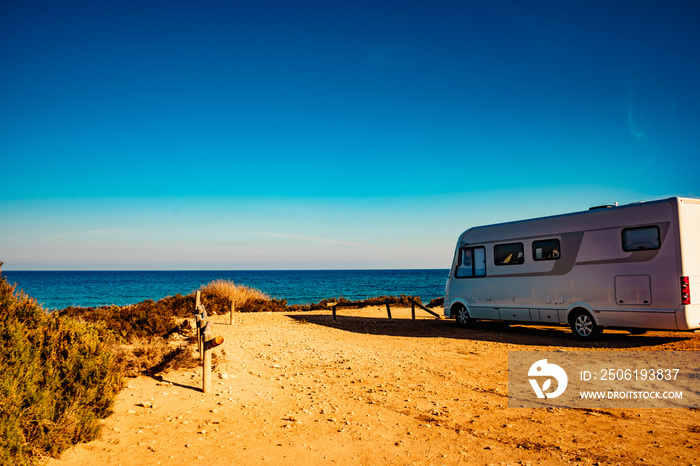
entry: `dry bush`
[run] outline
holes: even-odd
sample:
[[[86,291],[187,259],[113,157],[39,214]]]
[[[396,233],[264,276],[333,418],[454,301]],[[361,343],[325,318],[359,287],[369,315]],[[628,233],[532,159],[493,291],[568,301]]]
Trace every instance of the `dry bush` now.
[[[444,305],[444,297],[442,297],[438,298],[432,299],[426,307],[430,308],[441,307]]]
[[[122,370],[126,377],[135,377],[144,373],[153,375],[171,370],[196,367],[199,363],[198,359],[192,356],[192,351],[186,346],[173,346],[160,337],[139,338],[128,345],[116,345],[113,350],[122,365]]]
[[[137,304],[122,306],[106,306],[94,308],[70,307],[60,310],[60,315],[86,322],[100,322],[115,333],[123,342],[128,343],[136,339],[154,337],[167,338],[170,334],[183,331],[182,327],[174,317],[188,317],[194,314],[194,298],[190,296],[186,297],[178,295],[174,297],[168,297],[158,301],[146,300]]]
[[[200,290],[204,296],[220,298],[233,303],[237,308],[241,306],[247,301],[252,299],[265,301],[269,301],[271,298],[261,291],[253,288],[242,285],[238,285],[231,281],[220,279],[203,286]]]

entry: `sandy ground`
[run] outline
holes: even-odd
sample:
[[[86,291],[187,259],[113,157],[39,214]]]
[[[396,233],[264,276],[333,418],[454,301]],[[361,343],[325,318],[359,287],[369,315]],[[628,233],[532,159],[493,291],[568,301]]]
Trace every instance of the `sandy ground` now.
[[[700,334],[651,332],[639,337],[620,332],[607,333],[604,341],[587,346],[574,341],[567,329],[518,327],[484,324],[468,330],[458,328],[453,321],[432,319],[426,314],[412,322],[409,310],[392,309],[393,319],[388,321],[383,307],[360,310],[340,309],[336,323],[329,312],[294,314],[239,314],[231,327],[226,316],[212,317],[214,333],[225,338],[224,344],[214,350],[219,355],[213,381],[214,393],[203,395],[201,370],[173,371],[158,377],[129,378],[127,387],[118,397],[113,415],[106,419],[101,439],[68,450],[60,460],[49,460],[49,466],[90,465],[304,464],[417,465],[462,464],[476,465],[623,464],[682,465],[700,464],[700,411],[696,409],[617,409],[595,410],[507,408],[507,351],[512,350],[700,350]]]

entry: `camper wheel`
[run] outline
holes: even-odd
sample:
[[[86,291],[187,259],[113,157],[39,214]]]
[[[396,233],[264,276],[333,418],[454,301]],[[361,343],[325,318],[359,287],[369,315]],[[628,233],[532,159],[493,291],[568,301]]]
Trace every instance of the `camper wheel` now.
[[[574,311],[570,319],[570,326],[575,337],[581,340],[592,340],[597,338],[602,332],[602,328],[597,325],[588,311],[580,310],[578,311]]]
[[[453,314],[457,323],[460,327],[469,327],[473,324],[474,320],[470,316],[467,309],[464,305],[459,304],[455,306],[452,312],[452,316]]]

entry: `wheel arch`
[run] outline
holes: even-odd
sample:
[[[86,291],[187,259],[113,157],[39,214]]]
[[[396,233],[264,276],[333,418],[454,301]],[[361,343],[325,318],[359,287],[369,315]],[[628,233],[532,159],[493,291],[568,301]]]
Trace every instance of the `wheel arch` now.
[[[596,324],[600,326],[600,323],[593,309],[589,304],[582,302],[578,302],[572,304],[567,310],[565,318],[566,318],[566,323],[570,324],[573,317],[581,312],[587,312],[591,317]]]
[[[465,300],[461,298],[458,298],[451,302],[449,309],[450,309],[450,317],[454,318],[456,308],[461,305],[467,309],[467,312],[469,312],[469,307]]]

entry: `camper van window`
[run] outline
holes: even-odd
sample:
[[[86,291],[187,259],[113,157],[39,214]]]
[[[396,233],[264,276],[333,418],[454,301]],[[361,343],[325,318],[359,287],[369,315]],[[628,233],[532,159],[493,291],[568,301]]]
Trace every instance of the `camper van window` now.
[[[535,261],[550,260],[558,260],[560,257],[560,243],[559,239],[550,239],[548,240],[533,241],[533,258]]]
[[[660,231],[658,226],[646,226],[648,227],[628,228],[622,230],[622,246],[624,251],[654,250],[660,248]]]
[[[524,249],[522,243],[512,243],[510,244],[494,245],[494,261],[495,265],[515,265],[524,263]]]
[[[461,248],[459,251],[455,276],[457,278],[483,277],[486,273],[485,262],[485,250],[482,246],[475,248]]]

